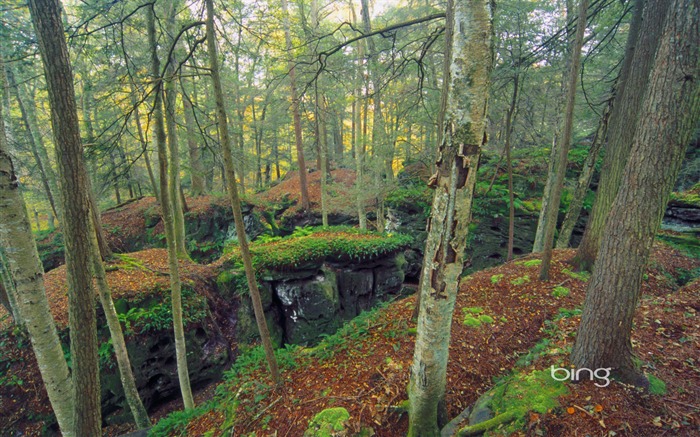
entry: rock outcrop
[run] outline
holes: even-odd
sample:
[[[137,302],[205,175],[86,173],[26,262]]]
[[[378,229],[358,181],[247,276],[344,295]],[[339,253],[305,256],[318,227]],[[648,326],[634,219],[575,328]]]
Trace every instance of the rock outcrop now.
[[[318,342],[323,334],[332,334],[346,321],[352,319],[364,310],[369,310],[378,303],[389,300],[400,294],[405,275],[404,270],[406,263],[403,253],[399,252],[365,262],[321,262],[304,265],[292,272],[282,272],[270,271],[262,278],[260,290],[269,328],[274,341],[279,345],[286,344],[312,345]],[[257,330],[249,297],[242,294],[237,312],[237,334],[240,341],[249,342],[257,338]],[[232,285],[229,281],[228,290],[230,294]],[[233,282],[233,275],[228,276]]]

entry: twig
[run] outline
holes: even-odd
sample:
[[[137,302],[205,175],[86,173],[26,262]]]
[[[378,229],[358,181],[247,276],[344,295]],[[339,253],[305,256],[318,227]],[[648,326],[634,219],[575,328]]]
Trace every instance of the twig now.
[[[666,400],[682,405],[700,411],[700,407],[682,402],[671,398],[667,398]]]
[[[274,401],[261,411],[252,419],[246,423],[246,427],[251,425],[257,421],[264,413],[270,409],[278,402],[282,399],[282,395]]]

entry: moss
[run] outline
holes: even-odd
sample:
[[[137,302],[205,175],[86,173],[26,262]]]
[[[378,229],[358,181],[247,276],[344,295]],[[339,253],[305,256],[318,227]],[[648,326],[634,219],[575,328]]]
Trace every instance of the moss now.
[[[537,266],[541,264],[542,261],[539,259],[530,259],[532,260],[517,261],[516,264],[519,265],[523,265],[527,267]]]
[[[504,274],[495,274],[497,275],[492,275],[490,279],[492,284],[496,284],[503,278]]]
[[[511,280],[510,283],[515,286],[523,285],[524,284],[530,282],[530,280],[529,275],[525,275]]]
[[[350,416],[347,410],[342,407],[335,407],[326,409],[316,414],[310,422],[308,427],[304,434],[305,437],[331,437],[337,435],[341,432],[344,431]]]
[[[664,381],[653,375],[647,375],[649,383],[649,394],[661,396],[667,394],[667,387]]]
[[[480,314],[484,312],[484,309],[481,307],[465,307],[467,308],[463,308],[463,312],[467,313],[476,314]]]
[[[588,281],[590,277],[590,273],[585,271],[578,272],[574,272],[569,269],[564,268],[562,271],[563,273],[575,279],[580,280],[584,282]]]
[[[290,237],[262,242],[253,242],[250,247],[253,265],[258,272],[266,269],[273,270],[291,270],[310,263],[317,263],[326,260],[339,262],[346,261],[352,261],[357,262],[375,259],[400,250],[408,246],[412,240],[410,236],[399,234],[384,234],[345,227],[337,227],[325,228],[300,228]],[[237,245],[229,247],[225,261],[226,265],[234,265],[240,261],[240,255]]]
[[[484,314],[483,314],[479,316],[478,319],[481,323],[488,324],[493,324],[494,322],[493,316],[492,318],[491,316]]]
[[[529,373],[516,373],[500,381],[491,391],[493,396],[490,405],[495,417],[487,421],[460,429],[459,435],[473,435],[477,432],[491,430],[498,427],[497,434],[510,435],[522,430],[526,424],[528,411],[544,414],[559,406],[558,397],[568,394],[568,388],[564,383],[554,380],[550,375],[548,369]]]
[[[556,286],[553,290],[552,292],[552,296],[556,298],[568,296],[570,292],[569,288],[562,286]]]
[[[469,315],[465,315],[465,316],[463,320],[463,324],[469,327],[477,327],[481,326],[482,322],[477,318],[473,316]]]
[[[696,259],[700,259],[700,241],[696,235],[681,234],[661,233],[657,238],[670,246],[683,252],[685,255]]]

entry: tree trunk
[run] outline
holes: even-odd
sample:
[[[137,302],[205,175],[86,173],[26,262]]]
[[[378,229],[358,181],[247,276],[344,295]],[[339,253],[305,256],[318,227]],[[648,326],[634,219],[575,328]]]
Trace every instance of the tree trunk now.
[[[132,93],[132,103],[134,106],[134,120],[137,130],[138,137],[141,144],[142,153],[153,192],[154,196],[158,202],[160,202],[160,198],[158,186],[155,177],[150,160],[148,146],[143,130],[140,119],[138,103]]]
[[[290,82],[290,89],[292,104],[293,120],[295,136],[295,141],[297,153],[297,161],[299,168],[301,199],[301,205],[303,210],[308,212],[310,209],[306,169],[303,147],[302,130],[299,103],[299,98],[296,87],[296,74],[294,61],[292,57],[292,46],[290,22],[290,17],[287,0],[282,0],[283,21],[285,37],[286,49],[288,53],[288,63]]]
[[[58,194],[58,189],[55,176],[47,152],[40,135],[36,121],[35,104],[33,101],[26,105],[20,88],[17,84],[11,69],[7,69],[7,78],[9,86],[14,90],[16,99],[24,126],[26,142],[29,146],[37,164],[42,183],[46,192],[47,198],[55,215],[60,215],[60,206],[54,197]]]
[[[29,5],[43,63],[51,108],[52,122],[60,180],[61,199],[64,206],[63,229],[67,273],[70,335],[73,383],[75,390],[74,432],[79,436],[92,436],[101,435],[101,418],[100,387],[97,348],[95,297],[90,269],[90,217],[89,186],[83,160],[83,154],[71,67],[61,17],[61,6],[59,0],[30,0]]]
[[[201,152],[197,142],[197,137],[195,120],[192,112],[193,110],[192,104],[187,96],[183,96],[183,102],[187,135],[191,182],[191,192],[192,196],[201,196],[205,191],[204,180],[203,176],[205,172],[201,158]]]
[[[490,76],[493,63],[491,14],[490,2],[485,0],[474,0],[467,2],[448,2],[443,94],[444,132],[438,151],[438,171],[434,182],[435,192],[428,227],[420,293],[421,297],[416,341],[408,391],[410,403],[408,436],[439,436],[439,427],[446,422],[444,403],[448,354],[452,317],[459,281],[463,268],[463,259],[470,219],[477,165],[484,141]]]
[[[548,167],[547,178],[543,191],[541,205],[532,252],[537,253],[542,252],[544,248],[544,236],[547,223],[546,213],[548,209],[555,180],[554,173],[557,166],[557,160],[559,155],[558,150],[559,136],[555,129],[555,131],[552,139],[552,145]]]
[[[377,207],[376,211],[377,223],[376,225],[377,231],[381,232],[385,229],[384,220],[384,200],[383,179],[385,178],[389,180],[393,179],[393,171],[390,163],[393,157],[388,154],[389,149],[386,143],[386,133],[381,105],[381,83],[379,75],[376,48],[372,37],[366,38],[368,60],[367,65],[369,72],[369,80],[371,81],[373,90],[372,97],[373,106],[372,115],[372,140],[371,140],[373,155],[380,159],[383,164],[374,170],[374,177],[375,191],[374,196],[377,202]],[[371,33],[371,24],[369,12],[369,0],[361,0],[361,13],[364,33]]]
[[[580,214],[595,168],[596,163],[605,137],[607,133],[608,120],[612,103],[611,99],[605,108],[597,129],[577,183],[577,185],[560,230],[556,245],[556,248],[561,249],[567,248],[571,239],[572,233]]]
[[[700,50],[698,46],[700,39],[700,2],[696,0],[673,0],[670,5],[666,22],[659,36],[660,43],[642,102],[628,162],[623,172],[619,189],[603,233],[594,271],[588,285],[582,318],[571,357],[572,362],[579,368],[611,368],[623,381],[645,386],[646,381],[634,363],[630,337],[635,308],[639,298],[643,274],[654,239],[662,218],[686,148],[700,119]],[[646,28],[654,22],[644,22],[641,35],[655,30]],[[638,92],[633,88],[628,88],[628,92]]]
[[[546,215],[550,208],[551,199],[556,185],[556,170],[559,164],[558,160],[561,155],[559,148],[561,144],[561,136],[557,129],[559,129],[561,122],[560,114],[565,111],[565,103],[567,99],[568,91],[568,83],[571,76],[565,77],[565,72],[570,72],[572,67],[574,39],[575,31],[572,25],[575,17],[574,12],[574,0],[565,0],[566,10],[566,21],[565,25],[567,37],[567,42],[565,55],[565,71],[562,75],[561,90],[561,98],[556,100],[554,105],[555,109],[555,125],[549,162],[547,176],[542,196],[541,209],[539,214],[535,237],[533,245],[533,252],[538,253],[544,251],[544,241],[549,217]],[[542,113],[542,120],[544,125],[546,111],[547,99],[545,99],[545,107]]]
[[[628,72],[622,71],[620,77],[619,91],[615,99],[610,119],[609,135],[596,197],[583,237],[574,261],[578,268],[585,270],[592,270],[600,244],[603,229],[607,221],[607,217],[619,188],[623,171],[626,164],[635,130],[642,99],[659,41],[660,34],[669,5],[669,1],[650,0],[644,5],[641,22],[646,31],[634,31],[634,19],[630,33],[630,40],[635,34],[639,34],[635,41],[628,41],[625,56],[632,59]],[[634,4],[638,12],[641,7],[641,0]]]
[[[30,338],[42,379],[62,434],[68,436],[74,436],[74,394],[71,378],[45,292],[43,278],[43,271],[32,233],[25,204],[19,189],[19,185],[8,150],[1,105],[0,108],[0,246],[5,250],[0,263],[8,269],[3,269],[2,278],[9,285],[3,288],[7,295],[7,304],[12,303],[11,313],[16,323],[25,326]],[[2,62],[0,58],[0,75],[4,75]]]
[[[147,25],[148,39],[151,57],[151,73],[155,82],[153,117],[154,115],[155,134],[158,151],[161,203],[162,216],[165,227],[169,266],[173,321],[178,377],[185,410],[193,409],[195,405],[189,379],[182,315],[181,294],[181,283],[179,274],[178,257],[175,236],[175,225],[173,221],[171,193],[168,181],[168,163],[166,147],[166,138],[163,113],[162,90],[162,81],[159,77],[160,71],[160,64],[158,56],[155,29],[155,14],[154,7],[152,3],[147,11]]]
[[[326,110],[323,98],[319,96],[317,92],[317,104],[318,106],[319,97],[321,99],[320,107],[318,108],[319,124],[319,147],[321,162],[320,170],[321,196],[322,224],[325,228],[329,226],[328,213],[328,179],[329,175],[328,164],[328,158],[329,150],[327,140],[327,134],[325,112]]]
[[[546,213],[546,226],[544,234],[542,263],[539,276],[541,280],[548,280],[551,261],[558,214],[568,160],[568,153],[570,148],[573,125],[574,108],[578,76],[580,68],[581,52],[586,24],[588,0],[580,0],[575,40],[573,45],[566,105],[564,127],[559,148],[554,186]]]
[[[86,183],[88,188],[88,192],[90,207],[91,218],[93,222],[97,236],[99,249],[103,260],[108,260],[112,258],[112,252],[105,237],[98,205],[95,192],[92,185],[92,182],[88,175]]]
[[[274,353],[257,283],[248,245],[234,170],[223,92],[219,72],[217,49],[215,38],[213,0],[205,0],[207,15],[206,25],[207,43],[210,65],[210,72],[214,89],[218,128],[226,171],[226,179],[228,186],[228,192],[233,211],[235,226],[244,267],[257,325],[261,338],[266,357],[273,380],[277,385],[281,382],[277,363]]]
[[[169,180],[170,197],[174,222],[175,240],[178,258],[188,258],[186,246],[185,224],[184,220],[183,203],[180,197],[180,168],[179,145],[177,132],[176,109],[178,92],[175,80],[175,66],[176,60],[174,56],[175,49],[172,52],[166,68],[165,85],[165,116],[167,131],[167,140],[170,163],[168,176]],[[175,15],[179,6],[180,1],[172,1],[168,3],[166,28],[168,35],[175,35]],[[169,43],[173,44],[172,37],[169,38]]]
[[[358,217],[359,227],[364,230],[367,229],[367,221],[365,207],[364,184],[364,144],[365,138],[363,131],[362,105],[360,105],[360,100],[363,78],[363,63],[364,51],[363,40],[358,43],[357,64],[353,102],[353,148],[355,160],[356,172],[355,188],[356,192],[356,206]],[[357,22],[354,7],[352,7],[353,19],[355,23]]]
[[[506,128],[505,139],[506,162],[508,174],[509,208],[509,225],[507,251],[507,262],[513,259],[514,236],[514,228],[515,212],[514,203],[513,180],[511,153],[511,142],[515,112],[517,107],[518,96],[520,84],[520,73],[516,71],[513,81],[513,92],[510,105],[506,117],[505,130]]]
[[[100,255],[96,234],[93,232],[91,240],[91,257],[93,272],[96,280],[98,292],[109,330],[120,375],[120,380],[137,429],[145,429],[151,425],[147,412],[139,396],[131,366],[121,325],[111,296],[111,292],[106,280],[105,270]]]

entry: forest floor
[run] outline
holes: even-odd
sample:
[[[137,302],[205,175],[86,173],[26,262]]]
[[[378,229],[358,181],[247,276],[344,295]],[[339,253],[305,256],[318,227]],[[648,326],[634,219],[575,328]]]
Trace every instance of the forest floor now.
[[[302,436],[315,414],[329,407],[345,407],[350,414],[348,429],[351,436],[370,428],[375,436],[405,436],[408,417],[392,408],[405,400],[415,336],[415,325],[411,318],[414,307],[414,296],[392,303],[365,317],[358,318],[340,334],[329,338],[316,348],[296,349],[294,364],[283,366],[281,386],[275,388],[262,366],[218,390],[219,396],[211,386],[198,396],[200,404],[211,396],[216,406],[197,418],[185,418],[179,431],[191,436],[210,435]],[[593,381],[567,385],[570,393],[559,398],[560,407],[552,409],[546,414],[529,413],[526,429],[515,435],[600,436],[628,435],[632,436],[699,435],[700,366],[698,352],[700,344],[700,279],[679,288],[676,281],[700,266],[700,262],[662,244],[656,244],[643,287],[643,296],[636,314],[633,345],[645,371],[666,383],[666,394],[652,395],[616,382],[604,387],[596,386]],[[455,417],[474,402],[493,385],[495,379],[507,375],[515,368],[524,373],[567,364],[580,316],[587,277],[570,271],[567,262],[575,251],[556,251],[550,282],[539,281],[537,261],[531,256],[471,275],[462,280],[454,314],[446,397],[449,417]],[[495,322],[477,327],[466,326],[463,319],[470,314],[490,315]],[[571,292],[565,296],[553,297],[555,287],[565,287]],[[174,401],[166,410],[180,408]]]
[[[182,435],[200,436],[213,429],[212,435],[302,436],[314,415],[329,407],[345,407],[351,415],[347,426],[352,435],[370,429],[376,436],[401,436],[407,432],[407,416],[393,408],[405,400],[415,337],[415,323],[411,320],[415,299],[409,296],[351,321],[339,334],[329,337],[315,348],[293,348],[282,365],[282,384],[275,388],[259,361],[233,380],[204,388],[197,393],[197,403],[211,406],[197,416],[181,420]],[[645,371],[666,383],[666,394],[650,395],[616,382],[601,388],[590,382],[567,384],[570,393],[559,398],[560,406],[544,414],[529,414],[526,429],[519,435],[598,436],[628,435],[632,436],[699,435],[700,385],[700,279],[680,287],[690,272],[700,267],[700,262],[666,245],[656,243],[643,286],[643,296],[636,314],[632,343]],[[574,254],[573,250],[555,251],[551,281],[539,281],[537,261],[531,256],[470,275],[462,280],[454,314],[446,397],[449,416],[454,417],[476,401],[500,377],[507,375],[515,368],[524,373],[549,369],[551,365],[565,367],[577,328],[586,285],[586,276],[570,272],[567,262]],[[6,326],[0,339],[0,354],[18,364],[0,374],[0,426],[0,436],[12,429],[22,429],[25,435],[41,435],[40,418],[51,414],[31,349],[18,341]],[[157,280],[167,280],[164,252],[158,249],[137,255],[144,267],[156,273]],[[113,286],[126,295],[154,276],[116,278]],[[205,280],[209,274],[206,266],[182,265],[193,281]],[[178,401],[172,401],[151,414],[156,420],[182,407]],[[493,322],[474,327],[464,323],[469,315],[489,315]],[[49,293],[57,277],[65,275],[63,267],[46,275]],[[117,435],[129,431],[128,425],[105,428],[106,435]],[[110,272],[140,276],[143,268]],[[61,324],[65,306],[53,314]],[[570,294],[553,292],[567,288]],[[57,294],[54,298],[62,302],[66,299]]]

